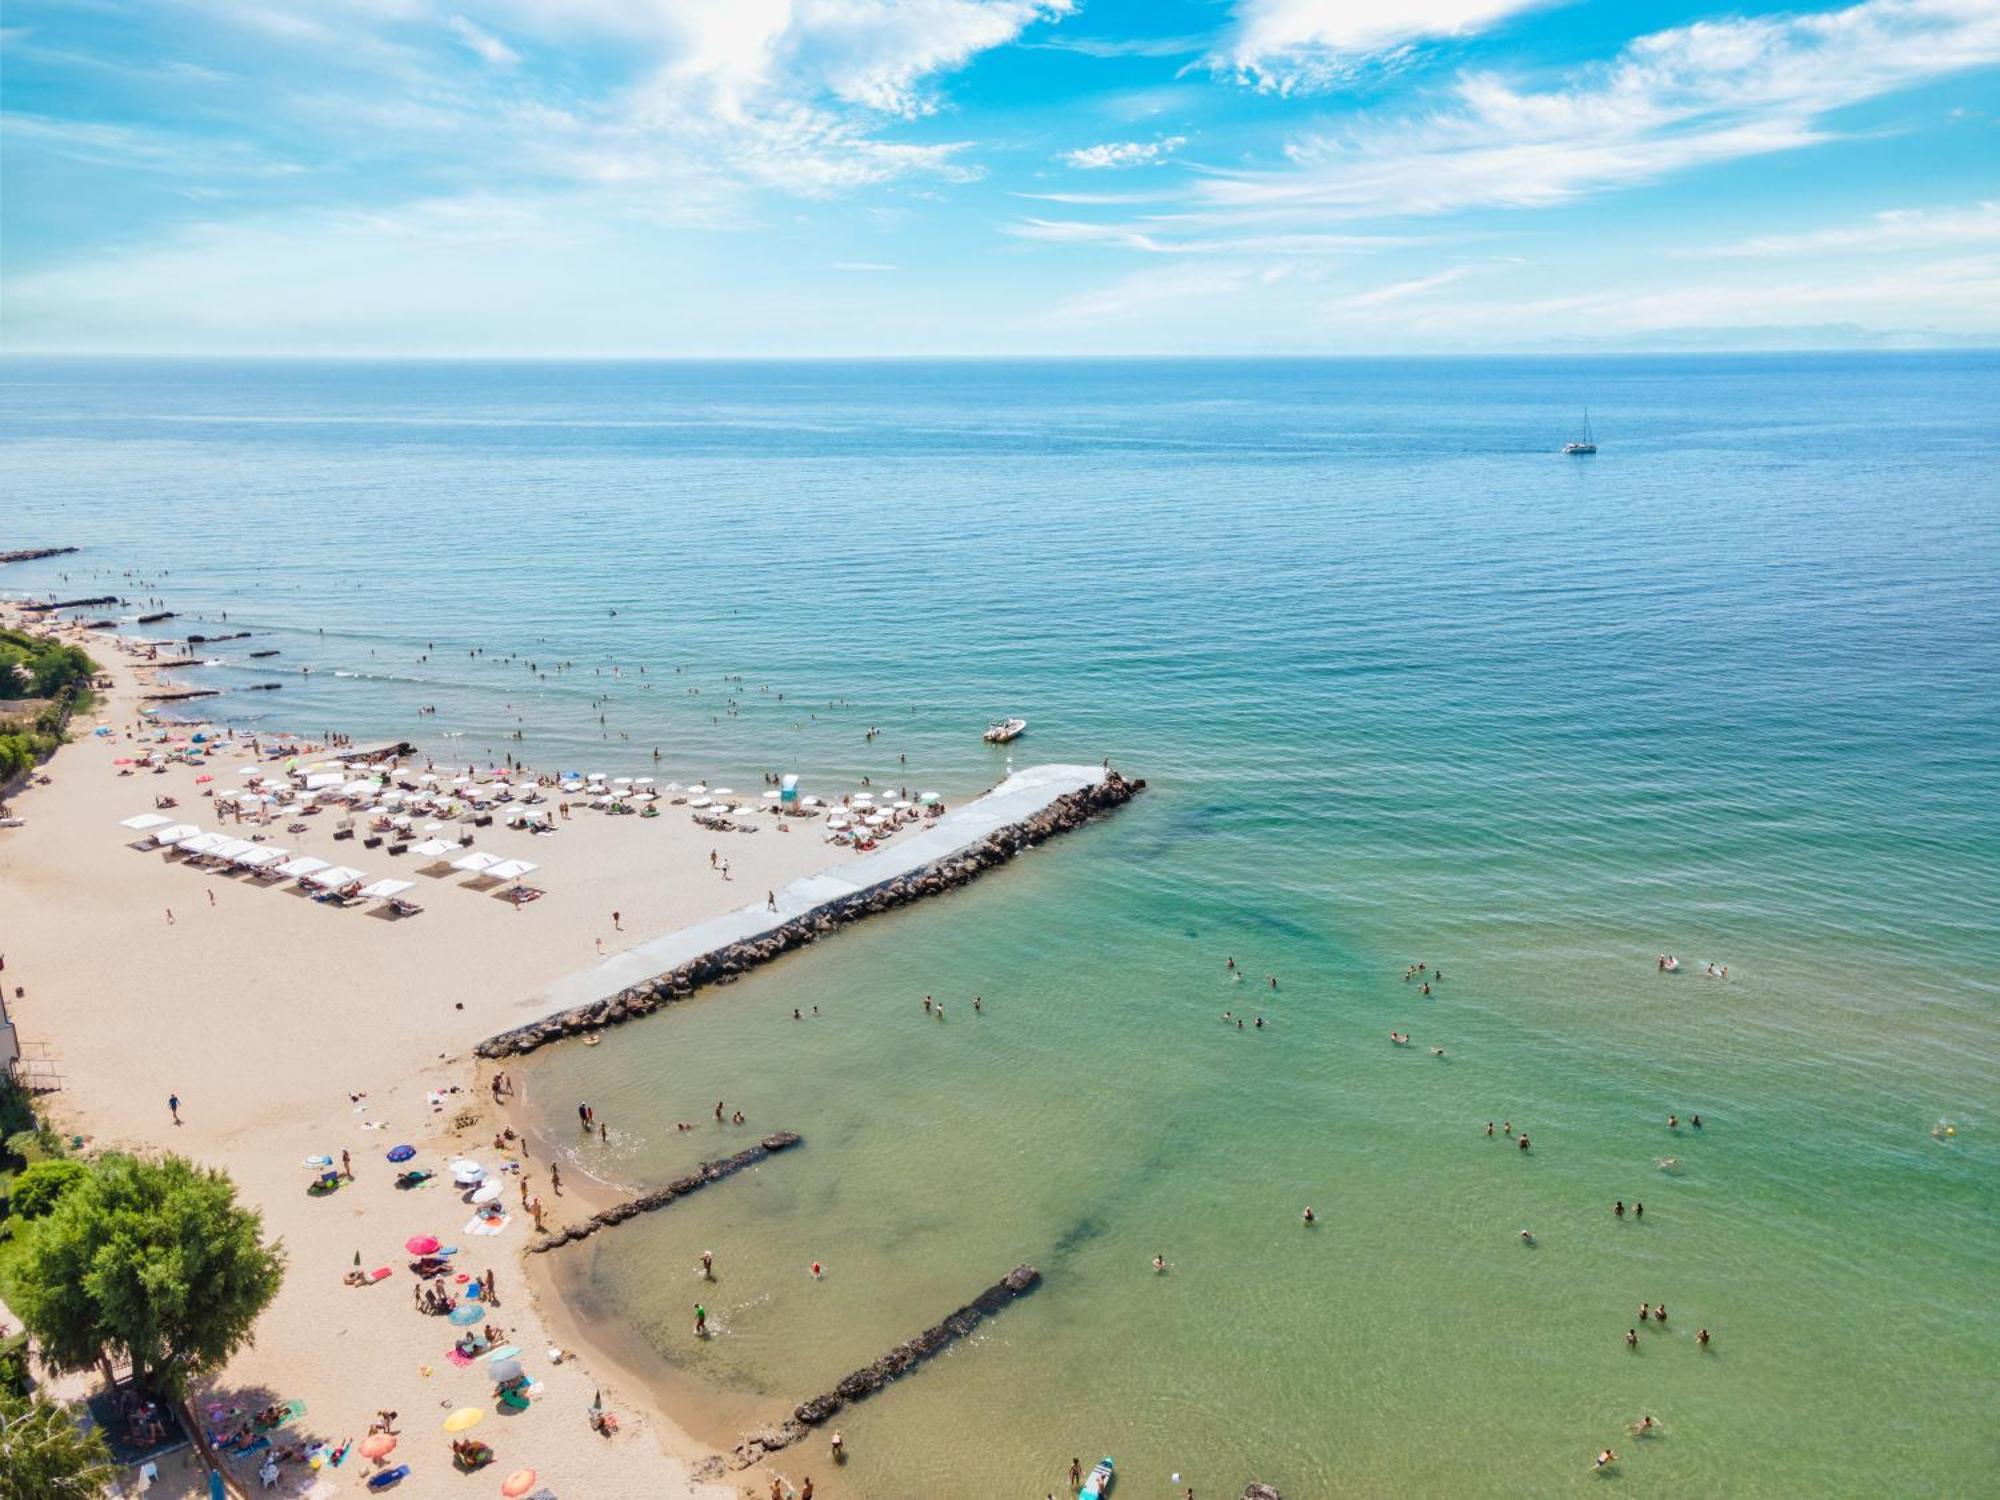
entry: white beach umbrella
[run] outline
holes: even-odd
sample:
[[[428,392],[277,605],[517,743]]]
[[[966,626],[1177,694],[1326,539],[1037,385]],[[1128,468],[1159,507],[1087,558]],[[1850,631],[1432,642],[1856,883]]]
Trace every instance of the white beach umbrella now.
[[[656,778],[643,776],[634,778],[634,784],[642,786],[653,786]]]
[[[706,794],[709,790],[705,783],[698,782],[690,785],[685,789],[691,793],[698,794]]]
[[[145,813],[121,820],[123,827],[137,831],[142,831],[166,826],[172,822],[170,818],[157,813]]]
[[[412,846],[411,852],[421,857],[434,859],[457,850],[459,846],[453,842],[441,839],[433,838]]]
[[[390,878],[384,878],[367,885],[357,893],[361,898],[388,900],[414,888],[414,882]]]
[[[775,801],[780,799],[782,794],[779,790],[775,789],[765,791],[762,795],[763,799],[767,801]]]
[[[481,1181],[486,1175],[486,1169],[476,1161],[468,1159],[462,1159],[452,1163],[451,1169],[454,1181],[463,1184],[469,1184]]]
[[[699,797],[690,800],[688,805],[692,808],[697,809],[704,809],[712,806],[711,800],[706,797]]]
[[[505,881],[520,880],[540,867],[533,862],[517,859],[503,861],[491,866],[484,872],[493,879]]]
[[[711,795],[719,798],[733,795],[733,789],[726,787],[715,787],[711,789]]]
[[[476,874],[489,872],[494,866],[505,863],[501,856],[481,851],[476,851],[452,862],[452,868]]]

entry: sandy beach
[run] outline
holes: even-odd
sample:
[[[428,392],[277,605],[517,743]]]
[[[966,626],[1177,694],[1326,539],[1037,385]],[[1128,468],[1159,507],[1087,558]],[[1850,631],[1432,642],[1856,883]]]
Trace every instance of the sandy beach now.
[[[469,1048],[510,1024],[524,998],[630,944],[720,915],[833,861],[815,823],[750,836],[703,831],[678,808],[655,820],[580,813],[548,837],[496,826],[479,830],[477,848],[534,861],[545,898],[519,909],[463,875],[411,875],[426,862],[333,841],[334,817],[318,816],[306,834],[273,833],[288,849],[416,880],[423,913],[404,919],[313,902],[293,888],[189,868],[118,824],[172,796],[175,816],[214,828],[210,792],[239,784],[248,744],[208,756],[210,765],[122,776],[145,674],[101,638],[88,643],[115,684],[34,785],[13,800],[25,824],[0,838],[0,928],[18,1028],[58,1060],[64,1086],[42,1102],[60,1126],[96,1149],[171,1150],[226,1167],[290,1258],[283,1288],[248,1348],[194,1405],[256,1406],[275,1398],[306,1402],[298,1438],[359,1439],[378,1408],[398,1411],[408,1495],[464,1494],[437,1423],[453,1407],[487,1403],[489,1381],[446,1360],[457,1328],[412,1311],[404,1241],[424,1233],[461,1246],[460,1267],[496,1275],[501,1304],[490,1314],[544,1388],[530,1412],[488,1420],[476,1433],[496,1449],[496,1477],[527,1465],[559,1496],[733,1494],[692,1477],[709,1450],[588,1361],[550,1363],[551,1340],[519,1266],[530,1230],[510,1160],[544,1201],[551,1227],[590,1212],[594,1194],[580,1181],[554,1193],[542,1163],[494,1140],[505,1123]],[[494,1238],[466,1236],[473,1213],[447,1179],[399,1192],[386,1151],[407,1142],[431,1168],[471,1154],[504,1178],[511,1222]],[[371,1466],[354,1456],[316,1476],[287,1465],[284,1493],[357,1490]],[[307,1157],[350,1155],[354,1178],[326,1197],[308,1196]],[[201,1475],[178,1454],[163,1465],[163,1493],[193,1493]],[[592,1431],[585,1414],[599,1389],[622,1423],[610,1440]],[[388,1264],[397,1274],[366,1289],[342,1284],[357,1259],[365,1269]],[[756,1121],[729,1133],[734,1147],[755,1137]],[[727,881],[709,863],[718,847],[732,867]]]

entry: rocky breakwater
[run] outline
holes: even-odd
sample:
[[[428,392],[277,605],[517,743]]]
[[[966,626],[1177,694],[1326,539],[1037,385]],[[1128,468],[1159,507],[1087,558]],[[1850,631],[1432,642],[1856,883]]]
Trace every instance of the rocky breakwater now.
[[[827,902],[758,936],[702,955],[652,979],[625,988],[609,998],[582,1005],[488,1039],[475,1049],[480,1057],[500,1058],[525,1054],[550,1043],[652,1013],[711,984],[732,982],[751,970],[866,917],[957,888],[1032,847],[1125,804],[1146,787],[1144,779],[1129,779],[1112,770],[1100,781],[1057,798],[1037,812],[947,856],[876,885]]]
[[[801,1137],[795,1133],[782,1131],[765,1136],[757,1145],[723,1159],[702,1163],[694,1172],[639,1197],[601,1211],[576,1224],[537,1237],[528,1247],[529,1253],[543,1253],[590,1237],[601,1229],[621,1223],[633,1217],[661,1209],[714,1182],[719,1181],[800,1143]]]
[[[1033,1265],[1023,1264],[936,1324],[840,1380],[831,1391],[798,1404],[790,1420],[751,1436],[733,1448],[727,1463],[733,1469],[747,1468],[800,1440],[852,1402],[864,1399],[972,1332],[979,1324],[1040,1284],[1039,1272]]]

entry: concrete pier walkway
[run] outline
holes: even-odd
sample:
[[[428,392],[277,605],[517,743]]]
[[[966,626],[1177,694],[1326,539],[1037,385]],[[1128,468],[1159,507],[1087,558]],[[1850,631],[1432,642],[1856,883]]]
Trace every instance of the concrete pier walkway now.
[[[1016,771],[990,791],[917,829],[906,829],[876,851],[849,858],[815,874],[792,881],[775,892],[777,909],[772,912],[762,900],[715,918],[645,942],[562,979],[527,1003],[519,1024],[527,1024],[606,999],[709,953],[769,935],[782,925],[977,845],[1004,827],[1021,822],[1066,796],[1106,779],[1101,767],[1051,764]]]

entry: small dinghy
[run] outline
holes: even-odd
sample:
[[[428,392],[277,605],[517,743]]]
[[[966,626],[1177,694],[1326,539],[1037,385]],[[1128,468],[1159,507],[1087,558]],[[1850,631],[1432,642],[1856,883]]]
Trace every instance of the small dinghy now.
[[[1024,732],[1028,722],[1022,717],[1011,717],[1006,719],[992,723],[984,733],[983,738],[987,743],[1002,744],[1010,742]]]

